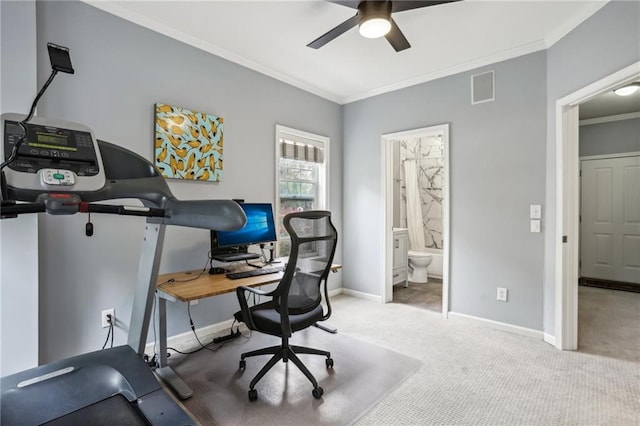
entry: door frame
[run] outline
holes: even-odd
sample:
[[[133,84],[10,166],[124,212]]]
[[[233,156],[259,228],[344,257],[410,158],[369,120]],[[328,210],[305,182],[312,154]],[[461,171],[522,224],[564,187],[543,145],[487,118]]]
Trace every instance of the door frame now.
[[[382,163],[383,173],[382,192],[384,208],[382,218],[384,260],[382,269],[381,296],[382,303],[388,303],[392,298],[393,252],[392,248],[393,235],[392,231],[393,223],[393,141],[401,137],[439,133],[443,134],[443,143],[444,159],[442,220],[443,224],[443,243],[442,310],[443,317],[447,318],[449,310],[449,291],[450,251],[451,247],[450,240],[450,177],[449,123],[382,135],[381,139],[382,145]]]
[[[611,90],[618,86],[640,78],[640,61],[639,61],[588,85],[556,101],[555,110],[556,210],[556,221],[554,241],[555,259],[554,285],[555,289],[555,333],[554,344],[557,348],[565,350],[577,350],[578,336],[578,294],[579,204],[579,181],[578,128],[579,124],[578,109],[579,105],[596,96]],[[563,237],[568,239],[563,244]]]

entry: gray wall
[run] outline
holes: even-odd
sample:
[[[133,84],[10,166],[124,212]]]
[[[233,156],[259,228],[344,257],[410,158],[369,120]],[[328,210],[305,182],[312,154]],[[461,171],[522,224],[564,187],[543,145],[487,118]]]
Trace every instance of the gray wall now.
[[[97,137],[126,147],[149,159],[153,158],[153,115],[155,102],[163,102],[224,117],[225,157],[224,181],[219,183],[168,181],[172,191],[180,199],[219,199],[238,198],[259,202],[273,202],[275,198],[275,125],[279,124],[330,137],[331,145],[330,205],[338,231],[342,233],[342,111],[339,105],[176,41],[79,2],[38,2],[38,79],[41,85],[50,72],[45,43],[49,41],[69,47],[76,74],[58,76],[41,102],[40,115],[84,123],[92,128]],[[45,362],[100,348],[107,334],[99,323],[101,310],[114,307],[118,322],[115,344],[125,344],[144,223],[142,219],[94,215],[95,235],[89,238],[84,235],[85,215],[65,217],[44,217],[41,233],[40,336],[41,340],[40,361]],[[209,231],[176,227],[167,230],[160,273],[205,266],[209,244]],[[191,309],[196,328],[226,320],[239,308],[233,294],[203,300]],[[168,307],[168,334],[172,335],[189,330],[186,303],[170,303]],[[331,274],[330,288],[341,287],[341,274]],[[335,261],[342,261],[340,248]],[[151,331],[148,340],[155,339]]]
[[[225,117],[225,179],[223,183],[169,182],[179,198],[242,198],[258,201],[274,200],[274,125],[278,123],[331,137],[331,203],[343,245],[336,259],[344,264],[344,286],[359,291],[380,295],[380,269],[370,265],[383,263],[381,134],[445,123],[451,124],[451,310],[554,333],[554,260],[553,242],[555,214],[555,100],[640,59],[639,2],[613,1],[545,52],[536,53],[478,70],[496,69],[496,101],[471,107],[469,100],[469,76],[475,72],[463,73],[340,107],[332,103],[137,26],[80,3],[38,2],[38,81],[42,84],[50,72],[44,45],[48,40],[70,47],[76,76],[60,75],[42,100],[39,114],[88,124],[101,139],[116,142],[151,159],[153,103],[160,101],[215,114]],[[40,362],[44,362],[101,347],[105,334],[98,317],[101,310],[115,306],[119,324],[115,344],[125,343],[142,229],[142,220],[93,215],[97,235],[89,239],[83,235],[85,217],[41,217]],[[177,228],[168,230],[161,271],[203,267],[208,247],[206,231]],[[235,309],[236,301],[230,296],[203,301],[192,310],[197,327],[225,320]],[[169,305],[169,334],[187,331],[185,305]],[[543,234],[528,233],[528,204],[543,202]],[[495,301],[496,286],[510,288],[509,303]],[[341,284],[340,276],[332,275],[334,288]]]
[[[547,112],[546,199],[545,217],[547,226],[545,236],[544,307],[544,332],[555,336],[555,253],[556,179],[556,128],[555,115],[556,101],[576,91],[640,60],[640,2],[613,0],[563,38],[547,50]]]
[[[633,152],[640,152],[640,118],[639,118],[586,125],[581,125],[579,129],[579,156],[589,156]]]
[[[8,220],[0,220],[0,355],[0,377],[37,366],[38,360],[38,215],[30,215]],[[3,0],[0,4],[0,78],[1,82],[0,99],[0,113],[29,110],[32,99],[37,94],[36,77],[36,10],[35,1],[8,2]],[[32,262],[24,262],[24,258],[29,258]]]
[[[346,105],[344,109],[344,198],[344,263],[344,286],[354,290],[375,295],[381,295],[380,269],[369,266],[383,264],[383,176],[381,135],[444,123],[450,123],[451,257],[450,293],[451,311],[504,322],[538,330],[542,329],[543,234],[529,233],[529,204],[543,202],[545,177],[545,107],[546,61],[544,52],[538,52],[469,72],[459,74]],[[495,69],[496,101],[470,105],[470,76],[490,69]],[[506,287],[510,290],[508,303],[496,301],[496,287]]]

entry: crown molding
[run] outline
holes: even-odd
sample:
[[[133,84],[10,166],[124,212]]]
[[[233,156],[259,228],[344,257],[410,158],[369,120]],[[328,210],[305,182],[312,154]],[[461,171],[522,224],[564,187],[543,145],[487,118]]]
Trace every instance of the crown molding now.
[[[189,35],[155,19],[151,19],[139,13],[133,11],[114,2],[99,0],[81,0],[85,3],[93,7],[141,26],[189,45],[255,71],[333,102],[341,104],[341,98],[335,94],[319,88],[316,86],[309,84],[240,55],[231,52],[218,46]]]
[[[412,86],[489,65],[546,49],[550,47],[606,4],[609,0],[588,2],[582,12],[574,16],[551,36],[544,39],[531,42],[487,56],[464,62],[454,66],[417,76],[371,90],[343,97],[309,83],[302,81],[282,72],[187,34],[172,27],[166,23],[149,18],[144,15],[129,9],[115,2],[99,0],[81,0],[86,4],[136,24],[247,68],[338,104],[343,105]]]
[[[421,75],[373,90],[350,96],[343,98],[341,103],[345,104],[405,88],[430,81],[490,65],[507,60],[546,49],[546,45],[543,39],[533,42],[527,43],[517,47],[505,50],[501,52],[466,62],[431,73]]]
[[[550,35],[545,38],[546,48],[549,48],[564,37],[583,22],[590,17],[607,4],[611,0],[599,0],[597,1],[589,1],[581,12],[573,15],[561,26],[558,28]]]

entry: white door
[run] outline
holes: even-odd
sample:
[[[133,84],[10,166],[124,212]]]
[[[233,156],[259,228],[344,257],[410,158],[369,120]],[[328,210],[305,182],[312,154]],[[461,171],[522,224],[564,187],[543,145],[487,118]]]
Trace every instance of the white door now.
[[[581,276],[585,277],[640,284],[640,156],[585,160],[581,162],[582,177],[581,184],[581,242],[580,246],[581,260]]]

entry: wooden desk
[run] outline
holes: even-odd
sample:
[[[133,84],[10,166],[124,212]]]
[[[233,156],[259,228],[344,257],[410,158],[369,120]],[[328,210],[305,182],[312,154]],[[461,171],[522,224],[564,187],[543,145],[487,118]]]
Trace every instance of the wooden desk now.
[[[232,292],[235,292],[237,287],[242,286],[249,286],[251,287],[275,283],[280,281],[283,276],[283,272],[268,274],[233,280],[226,277],[225,274],[209,274],[208,271],[195,270],[189,271],[159,275],[157,289],[164,294],[162,297],[169,296],[169,300],[188,302],[204,298]]]
[[[182,400],[192,396],[193,392],[188,386],[167,363],[166,300],[186,302],[228,293],[235,292],[238,286],[248,286],[252,287],[277,283],[283,278],[283,272],[262,275],[232,280],[228,278],[223,274],[209,274],[207,270],[193,270],[159,275],[157,280],[158,308],[159,347],[160,352],[158,361],[159,367],[156,372]],[[342,266],[334,263],[331,268],[332,272],[337,272]],[[320,327],[331,332],[336,332],[326,327]]]

